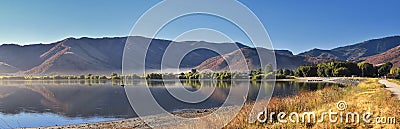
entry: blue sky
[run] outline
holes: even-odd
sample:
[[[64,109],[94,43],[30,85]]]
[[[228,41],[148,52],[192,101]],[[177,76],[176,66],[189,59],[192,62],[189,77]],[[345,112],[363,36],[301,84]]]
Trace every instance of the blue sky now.
[[[333,0],[329,1],[311,0],[304,1],[294,0],[281,1],[281,0],[244,0],[240,1],[256,14],[266,28],[272,41],[274,48],[279,49],[288,49],[296,53],[315,48],[329,49],[340,46],[351,44],[370,39],[396,35],[400,35],[400,7],[399,9],[400,1],[396,0],[379,0],[374,1],[356,0]],[[124,36],[128,35],[136,20],[147,10],[159,2],[158,0],[134,0],[136,1],[122,0],[109,1],[103,0],[70,0],[66,1],[54,0],[39,0],[35,1],[25,0],[2,0],[0,3],[0,44],[9,43],[25,44],[40,43],[51,43],[69,37],[105,37]],[[212,28],[228,34],[233,40],[246,43],[247,41],[241,37],[240,31],[226,24],[224,20],[209,16],[188,16],[169,24],[165,31],[159,33],[158,38],[173,39],[187,29],[199,27],[204,28]]]

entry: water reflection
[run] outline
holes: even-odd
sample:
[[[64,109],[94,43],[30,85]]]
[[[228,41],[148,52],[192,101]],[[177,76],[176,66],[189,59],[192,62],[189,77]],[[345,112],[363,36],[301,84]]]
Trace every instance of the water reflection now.
[[[134,114],[131,110],[123,88],[122,87],[102,86],[93,87],[95,86],[72,85],[43,86],[33,85],[21,85],[19,86],[0,86],[1,95],[0,100],[0,112],[7,114],[17,114],[22,112],[35,113],[40,113],[49,112],[69,117],[91,117],[95,116],[110,117],[129,117]]]
[[[130,87],[135,87],[135,90],[139,90],[149,87],[151,92],[159,104],[167,111],[178,111],[184,109],[197,109],[219,107],[225,100],[231,88],[238,88],[245,84],[249,84],[241,81],[190,81],[186,80],[180,81],[139,81],[125,82],[125,87],[118,86],[120,82],[105,81],[72,80],[48,80],[44,81],[36,80],[33,81],[0,81],[0,114],[3,120],[11,120],[7,118],[20,119],[20,120],[40,114],[50,114],[66,119],[61,123],[55,123],[59,125],[68,124],[75,124],[85,122],[79,119],[88,119],[97,118],[90,122],[106,120],[102,118],[128,118],[136,116],[129,104],[129,102],[125,93],[125,88]],[[255,100],[260,87],[264,87],[265,93],[270,93],[274,90],[273,96],[282,97],[295,94],[302,91],[316,90],[324,87],[337,84],[321,83],[313,83],[286,81],[284,82],[276,82],[275,89],[270,85],[273,82],[265,83],[254,81],[250,85],[248,100]],[[164,86],[174,86],[176,85],[184,85],[187,90],[195,91],[201,88],[216,88],[211,96],[204,101],[196,104],[186,103],[176,99],[168,92]],[[42,122],[39,126],[54,126],[54,122]],[[11,126],[14,127],[24,126],[35,125],[31,123],[26,125]],[[5,125],[3,121],[0,127]]]

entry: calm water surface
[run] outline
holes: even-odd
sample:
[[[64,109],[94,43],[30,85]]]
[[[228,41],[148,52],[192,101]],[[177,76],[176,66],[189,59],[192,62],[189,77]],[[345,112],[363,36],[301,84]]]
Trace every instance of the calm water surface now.
[[[125,88],[134,88],[134,90],[140,90],[149,87],[152,94],[162,107],[166,110],[171,112],[189,109],[204,109],[208,108],[219,107],[224,101],[231,88],[240,88],[244,83],[240,81],[230,82],[188,82],[170,81],[166,82],[156,81],[135,81],[123,87],[115,83],[104,81],[102,82],[72,81],[10,81],[0,80],[0,128],[8,128],[31,127],[63,125],[85,123],[105,121],[136,117],[130,105],[125,92]],[[337,84],[333,84],[321,82],[317,83],[312,83],[288,81],[278,82],[273,90],[271,83],[262,84],[258,82],[246,83],[251,85],[249,91],[249,100],[254,100],[261,86],[265,88],[262,92],[269,93],[273,92],[273,96],[283,97],[295,94],[301,91],[310,91],[317,90],[324,87],[333,85],[338,86]],[[184,85],[187,90],[191,91],[195,91],[201,87],[206,88],[216,88],[209,98],[202,102],[194,104],[186,103],[176,99],[166,90],[165,86],[173,86],[176,85]]]

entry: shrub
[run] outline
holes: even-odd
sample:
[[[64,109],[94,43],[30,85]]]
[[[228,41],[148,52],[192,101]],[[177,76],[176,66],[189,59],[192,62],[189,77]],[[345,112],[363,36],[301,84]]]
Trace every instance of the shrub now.
[[[286,76],[282,74],[276,74],[275,77],[276,75],[276,79],[286,79]]]

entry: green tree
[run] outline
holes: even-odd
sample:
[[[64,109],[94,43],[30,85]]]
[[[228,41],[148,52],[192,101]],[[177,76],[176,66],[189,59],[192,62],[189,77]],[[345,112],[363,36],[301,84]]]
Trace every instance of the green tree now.
[[[120,75],[119,77],[118,74],[113,72],[112,74],[111,72],[110,78],[113,79],[121,79]]]
[[[277,74],[282,74],[283,76],[284,70],[283,69],[279,69],[278,71],[277,69]]]
[[[99,77],[99,79],[107,79],[107,77],[106,76],[103,76]]]
[[[113,72],[113,74],[112,72],[110,76],[112,77],[115,76],[118,76],[118,74]]]
[[[400,68],[392,68],[390,72],[390,74],[391,74],[397,78],[400,78]]]
[[[283,73],[282,74],[286,76],[293,76],[293,71],[292,71],[288,69],[283,69]]]
[[[320,77],[327,77],[330,75],[327,74],[327,70],[329,70],[329,67],[327,63],[320,63],[322,64],[318,64],[317,67],[317,75]]]
[[[187,79],[185,75],[185,73],[181,72],[178,77],[180,79]]]
[[[259,67],[258,69],[254,69],[250,71],[250,76],[259,75],[257,74],[262,74],[261,70],[262,71]]]
[[[364,77],[373,77],[375,73],[375,70],[372,64],[364,62],[359,63],[357,64],[361,72],[361,76]]]
[[[294,76],[299,77],[304,77],[303,73],[299,68],[295,70],[294,75]]]
[[[379,66],[377,71],[379,76],[388,75],[386,74],[390,73],[391,67],[392,69],[393,65],[391,62],[388,62],[384,64],[380,66]]]
[[[295,76],[304,77],[314,77],[318,76],[317,71],[317,67],[313,66],[300,66],[300,67],[296,69],[295,74]]]
[[[197,73],[197,69],[191,69],[191,73]]]
[[[350,76],[351,73],[349,69],[344,67],[341,67],[334,70],[334,76],[338,77],[349,76]]]
[[[322,63],[317,65],[317,73],[319,77],[330,77],[335,76],[334,74],[334,70],[341,67],[346,67],[346,63],[344,62],[325,62],[327,63]]]
[[[145,78],[148,79],[162,79],[162,76],[164,76],[160,73],[150,73],[146,74]]]
[[[361,76],[361,71],[357,65],[357,63],[351,62],[345,62],[345,67],[349,70],[350,74],[350,75],[354,75]]]

